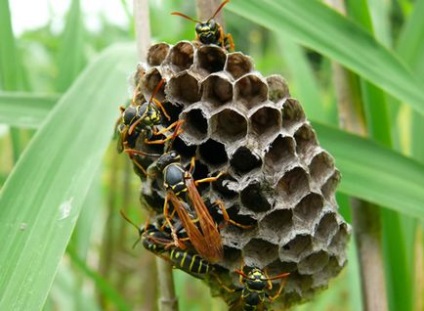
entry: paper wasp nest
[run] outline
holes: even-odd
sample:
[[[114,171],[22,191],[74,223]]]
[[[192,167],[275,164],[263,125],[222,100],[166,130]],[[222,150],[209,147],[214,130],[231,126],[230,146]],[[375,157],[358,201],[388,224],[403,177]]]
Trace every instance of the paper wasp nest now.
[[[338,213],[335,198],[335,190],[340,178],[340,172],[335,168],[333,159],[319,144],[315,132],[307,120],[299,102],[291,98],[285,80],[276,74],[265,78],[255,70],[251,59],[239,52],[228,53],[216,46],[196,46],[185,40],[173,46],[163,43],[153,45],[148,52],[147,64],[140,65],[135,77],[136,83],[141,82],[143,95],[148,101],[154,88],[162,78],[166,78],[166,85],[155,98],[163,102],[172,119],[169,124],[178,119],[184,119],[183,132],[173,143],[173,147],[187,163],[191,157],[196,156],[195,179],[202,178],[222,171],[226,173],[218,182],[201,189],[204,198],[223,200],[232,219],[243,224],[254,224],[252,230],[244,230],[232,225],[225,226],[221,231],[225,252],[221,276],[227,286],[240,287],[239,276],[233,272],[241,263],[265,269],[270,276],[290,271],[283,293],[274,303],[288,305],[310,298],[314,292],[325,287],[331,278],[337,275],[346,263],[346,247],[351,229]],[[144,183],[141,196],[154,210],[161,212],[164,194],[159,180],[152,184]],[[221,295],[228,301],[232,297],[211,277],[208,281],[215,294]],[[151,147],[158,153],[163,152],[163,146]]]

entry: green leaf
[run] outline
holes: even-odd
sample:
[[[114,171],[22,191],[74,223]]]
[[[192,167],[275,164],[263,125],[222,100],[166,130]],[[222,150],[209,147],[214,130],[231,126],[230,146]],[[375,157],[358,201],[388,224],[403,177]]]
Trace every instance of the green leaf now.
[[[118,106],[126,96],[128,74],[136,62],[134,48],[120,46],[108,50],[87,68],[61,99],[36,134],[9,177],[0,195],[0,235],[2,239],[2,251],[0,255],[0,310],[38,310],[42,308],[50,288],[60,260],[66,248],[88,190],[112,135],[115,120],[118,114]]]
[[[415,217],[424,218],[424,192],[421,188],[424,184],[424,165],[406,157],[390,149],[368,140],[319,123],[314,122],[313,125],[318,134],[320,142],[336,159],[336,165],[342,173],[342,181],[338,190],[349,195],[357,197],[376,204],[382,205],[406,215]]]
[[[289,36],[299,43],[315,50],[337,61],[394,96],[408,103],[420,113],[424,115],[424,94],[417,77],[413,76],[409,69],[392,53],[379,43],[367,32],[362,28],[318,1],[312,0],[266,0],[260,1],[250,0],[232,2],[227,8],[249,19],[274,31],[280,36],[284,37]]]
[[[61,95],[55,94],[39,94],[19,92],[0,92],[0,123],[2,123],[18,127],[29,128],[38,128],[59,99]]]

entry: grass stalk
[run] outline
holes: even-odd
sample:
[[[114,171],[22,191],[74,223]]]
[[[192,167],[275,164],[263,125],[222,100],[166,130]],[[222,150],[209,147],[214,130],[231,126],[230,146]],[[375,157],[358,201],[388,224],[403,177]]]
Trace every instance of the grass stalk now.
[[[358,257],[361,276],[361,288],[363,300],[363,310],[381,311],[388,310],[383,260],[380,213],[381,212],[379,207],[362,200],[351,198],[352,214],[354,233],[358,251]],[[366,135],[365,119],[361,107],[355,100],[355,91],[349,82],[349,73],[337,63],[333,63],[333,73],[338,104],[340,125],[342,128],[359,135]],[[344,0],[326,0],[327,3],[343,14],[345,14]]]

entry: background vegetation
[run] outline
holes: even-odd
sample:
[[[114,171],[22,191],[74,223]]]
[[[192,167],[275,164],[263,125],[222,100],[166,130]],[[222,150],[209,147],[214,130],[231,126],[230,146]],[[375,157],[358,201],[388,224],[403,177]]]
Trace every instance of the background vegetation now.
[[[146,214],[138,207],[138,182],[126,158],[117,154],[111,140],[119,106],[129,98],[128,79],[136,64],[132,15],[125,0],[120,0],[128,18],[128,28],[120,28],[103,17],[100,32],[87,31],[86,20],[78,0],[72,0],[62,33],[52,32],[52,22],[16,37],[13,32],[8,0],[0,0],[0,123],[6,124],[0,130],[0,239],[2,247],[0,254],[0,310],[153,310],[156,303],[155,259],[141,247],[131,250],[138,233],[120,218],[118,209],[126,209],[131,218],[141,222]],[[298,98],[317,132],[322,145],[332,153],[343,176],[338,195],[341,213],[350,222],[349,195],[370,202],[373,210],[381,212],[369,221],[376,225],[381,221],[382,255],[389,310],[424,310],[422,219],[424,215],[424,146],[422,142],[424,103],[424,0],[346,0],[347,18],[316,0],[233,0],[224,10],[227,31],[233,34],[238,49],[254,59],[258,70],[264,74],[279,73],[286,77],[293,97]],[[360,276],[355,245],[352,240],[349,251],[349,264],[328,290],[297,310],[361,310]],[[168,14],[176,10],[195,17],[194,1],[164,0],[151,2],[151,27],[154,40],[174,43],[182,39],[193,39],[194,24]],[[353,112],[363,126],[362,138],[338,129],[338,89],[332,68],[335,61],[347,68],[349,96],[354,105]],[[174,271],[182,310],[223,310],[223,302],[210,298],[207,287],[178,271]]]

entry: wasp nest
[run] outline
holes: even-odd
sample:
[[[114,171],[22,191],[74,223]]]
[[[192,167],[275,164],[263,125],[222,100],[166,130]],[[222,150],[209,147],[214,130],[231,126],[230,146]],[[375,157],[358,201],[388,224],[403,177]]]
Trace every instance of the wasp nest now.
[[[227,53],[219,47],[207,45],[195,46],[190,42],[182,41],[174,46],[163,43],[153,45],[148,52],[147,63],[140,65],[135,76],[135,83],[141,85],[142,94],[148,100],[159,81],[165,78],[166,84],[156,96],[164,105],[171,117],[169,124],[179,119],[184,120],[182,133],[175,140],[172,147],[180,154],[187,164],[194,155],[196,159],[195,179],[203,178],[219,172],[226,172],[224,176],[209,186],[202,186],[201,191],[206,200],[222,199],[232,219],[242,224],[254,225],[248,230],[231,225],[224,226],[221,231],[224,247],[224,260],[219,263],[221,278],[227,287],[240,288],[239,276],[234,272],[242,264],[263,269],[271,276],[285,272],[289,272],[283,292],[274,303],[287,306],[311,297],[314,292],[325,287],[331,278],[337,275],[346,263],[346,247],[350,231],[349,227],[338,213],[335,198],[335,190],[340,178],[340,172],[335,168],[333,158],[319,145],[316,134],[307,119],[299,102],[291,97],[285,80],[276,74],[265,78],[255,70],[251,59],[240,52]],[[158,212],[162,211],[164,192],[160,180],[142,184],[141,199]],[[207,278],[214,293],[229,301],[234,298],[213,278]],[[158,144],[153,151],[160,154],[164,147]]]

